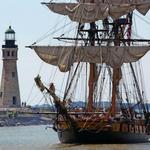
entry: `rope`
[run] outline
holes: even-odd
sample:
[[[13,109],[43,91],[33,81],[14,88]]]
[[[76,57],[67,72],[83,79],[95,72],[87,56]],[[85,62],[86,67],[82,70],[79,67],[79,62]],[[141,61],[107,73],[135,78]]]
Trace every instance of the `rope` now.
[[[26,103],[28,104],[29,101],[33,91],[34,86],[35,88],[35,83],[33,83],[33,84],[28,97]]]
[[[30,100],[31,101],[30,99],[33,91],[34,86],[35,88],[35,83],[33,83],[33,84],[30,91],[28,96],[27,99],[26,103],[28,104]],[[41,69],[43,65],[43,61],[40,65],[40,67],[38,73],[39,75],[40,73]]]
[[[37,41],[32,44],[33,45],[37,44],[38,43],[42,41],[51,35],[59,31],[63,28],[71,24],[72,22],[70,22],[65,25],[64,25],[53,31],[53,32],[49,33],[52,29],[56,28],[56,25],[47,31],[43,36],[41,36]],[[60,21],[61,24],[62,22]],[[63,18],[64,19],[64,18]],[[49,33],[49,34],[48,34]]]

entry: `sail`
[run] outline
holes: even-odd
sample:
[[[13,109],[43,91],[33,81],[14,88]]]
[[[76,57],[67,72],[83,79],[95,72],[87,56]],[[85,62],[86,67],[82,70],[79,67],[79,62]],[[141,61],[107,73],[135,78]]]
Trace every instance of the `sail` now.
[[[114,20],[117,19],[123,15],[125,15],[129,13],[129,12],[133,12],[135,9],[142,14],[145,15],[148,11],[150,7],[150,1],[148,0],[103,0],[95,0],[94,3],[90,3],[90,1],[88,0],[83,3],[83,0],[78,3],[46,3],[47,7],[52,11],[59,14],[63,15],[67,15],[72,21],[74,21],[82,23],[87,23],[94,22],[100,20],[102,20],[109,16],[111,16]]]
[[[150,49],[150,47],[148,46],[121,46],[123,47],[115,46],[107,46],[109,47],[101,46],[82,46],[75,47],[71,46],[31,46],[32,49],[34,49],[38,56],[45,62],[59,67],[60,71],[65,72],[67,72],[73,64],[73,63],[78,62],[100,63],[105,63],[110,66],[114,68],[118,68],[119,67],[124,63],[136,62],[138,60],[146,54]]]

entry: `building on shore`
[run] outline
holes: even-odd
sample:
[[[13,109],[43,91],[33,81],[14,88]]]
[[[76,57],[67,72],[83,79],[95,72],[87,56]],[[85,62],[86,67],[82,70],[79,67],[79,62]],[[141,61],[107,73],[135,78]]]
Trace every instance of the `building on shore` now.
[[[15,32],[10,25],[7,31],[6,29],[5,36],[5,43],[6,44],[2,45],[2,56],[3,64],[1,81],[0,92],[0,107],[5,108],[17,107],[21,107],[20,92],[19,88],[18,75],[17,69],[18,51],[18,45],[15,44]]]

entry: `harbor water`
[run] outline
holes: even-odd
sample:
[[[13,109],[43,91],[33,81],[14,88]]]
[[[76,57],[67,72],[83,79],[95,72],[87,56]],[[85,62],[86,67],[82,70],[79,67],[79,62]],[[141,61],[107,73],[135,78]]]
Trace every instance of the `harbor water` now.
[[[85,144],[87,145],[81,144],[60,144],[56,133],[51,129],[50,128],[46,129],[46,126],[22,126],[18,127],[4,127],[0,128],[0,150],[150,150],[150,143],[130,144]]]

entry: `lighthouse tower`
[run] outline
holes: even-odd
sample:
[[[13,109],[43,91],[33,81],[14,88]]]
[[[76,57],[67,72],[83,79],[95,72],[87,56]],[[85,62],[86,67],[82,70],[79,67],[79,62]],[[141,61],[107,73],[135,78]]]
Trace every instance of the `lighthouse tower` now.
[[[15,107],[20,107],[21,105],[20,95],[18,78],[17,67],[18,51],[18,47],[19,46],[15,45],[15,31],[9,26],[5,33],[5,45],[2,45],[2,55],[3,65],[1,82],[0,95],[0,107],[6,108]]]

